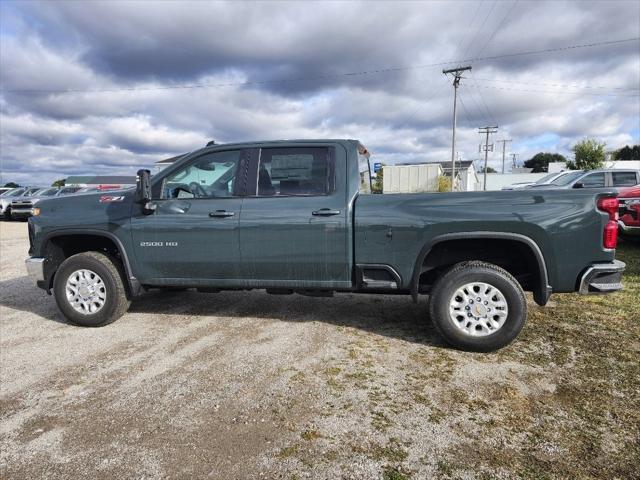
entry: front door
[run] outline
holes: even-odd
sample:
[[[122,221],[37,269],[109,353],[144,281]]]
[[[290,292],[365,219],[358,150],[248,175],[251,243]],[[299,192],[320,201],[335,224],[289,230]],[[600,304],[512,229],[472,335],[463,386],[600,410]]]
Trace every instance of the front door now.
[[[132,233],[136,258],[141,271],[141,282],[160,285],[188,283],[207,285],[223,284],[239,277],[240,252],[238,228],[243,199],[239,196],[239,167],[244,154],[242,150],[231,150],[205,153],[168,175],[163,182],[158,199],[153,200],[152,204],[156,206],[155,212],[149,215],[140,214],[132,216]]]
[[[261,148],[253,165],[256,186],[244,199],[240,228],[242,268],[242,277],[252,285],[294,288],[347,288],[351,286],[351,272],[349,256],[348,215],[345,193],[346,152],[333,147],[313,146]],[[337,176],[336,169],[343,169]]]

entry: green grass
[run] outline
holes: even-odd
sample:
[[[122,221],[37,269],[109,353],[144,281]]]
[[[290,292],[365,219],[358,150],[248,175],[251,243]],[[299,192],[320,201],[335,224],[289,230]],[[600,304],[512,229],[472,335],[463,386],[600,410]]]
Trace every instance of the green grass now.
[[[447,463],[454,470],[477,471],[483,467],[501,467],[522,478],[634,478],[640,463],[640,352],[640,246],[631,244],[621,244],[616,257],[628,264],[623,277],[624,290],[604,296],[556,295],[551,298],[554,304],[544,308],[530,305],[528,324],[515,345],[487,358],[486,363],[512,361],[540,369],[555,383],[555,391],[533,397],[502,388],[490,402],[493,408],[503,413],[485,425],[483,435],[501,435],[508,445],[525,433],[525,439],[518,448],[503,450],[485,446],[483,442],[468,443],[467,461]]]
[[[627,263],[622,291],[604,296],[554,295],[546,308],[529,301],[528,323],[515,343],[493,354],[476,354],[397,340],[356,330],[348,331],[353,340],[344,346],[344,354],[321,367],[317,376],[331,395],[321,413],[324,418],[350,419],[365,427],[354,432],[303,428],[295,443],[279,451],[280,459],[297,459],[301,464],[342,465],[346,477],[355,458],[374,460],[381,479],[390,480],[421,478],[424,470],[437,472],[437,478],[507,478],[546,479],[636,478],[640,459],[640,265],[640,245],[622,243],[616,257]],[[433,442],[433,432],[444,432],[449,443],[428,454],[415,449]],[[459,379],[475,380],[467,385]],[[476,378],[474,372],[487,373]],[[310,373],[301,382],[310,380]]]

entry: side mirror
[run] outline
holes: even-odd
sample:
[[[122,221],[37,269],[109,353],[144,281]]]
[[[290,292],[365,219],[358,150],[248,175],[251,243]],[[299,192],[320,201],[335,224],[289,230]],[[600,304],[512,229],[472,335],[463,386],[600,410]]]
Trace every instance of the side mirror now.
[[[144,204],[150,201],[151,199],[150,170],[142,169],[137,172],[136,183],[136,201],[139,203]]]
[[[581,182],[576,182],[573,186],[572,188],[584,188],[584,184]]]
[[[151,204],[150,202],[152,198],[150,179],[150,170],[142,169],[137,172],[136,183],[136,202],[142,204],[144,213],[152,213],[155,209],[155,205]]]

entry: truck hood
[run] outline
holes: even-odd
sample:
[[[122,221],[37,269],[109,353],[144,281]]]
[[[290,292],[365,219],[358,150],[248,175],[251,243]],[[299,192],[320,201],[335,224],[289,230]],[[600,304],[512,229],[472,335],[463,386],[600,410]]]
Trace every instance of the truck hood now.
[[[124,219],[129,218],[134,197],[135,189],[128,189],[124,190],[114,190],[106,192],[93,192],[75,195],[74,194],[58,197],[43,199],[37,203],[41,213],[33,220],[42,226],[65,228],[75,228],[79,227],[88,228],[99,225],[103,230],[105,225],[119,223]]]

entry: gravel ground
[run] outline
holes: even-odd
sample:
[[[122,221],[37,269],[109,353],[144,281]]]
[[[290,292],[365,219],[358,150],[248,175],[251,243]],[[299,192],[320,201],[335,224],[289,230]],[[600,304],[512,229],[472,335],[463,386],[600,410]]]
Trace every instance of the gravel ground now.
[[[484,355],[453,351],[444,346],[429,323],[424,299],[417,305],[403,296],[340,295],[333,298],[268,295],[261,291],[211,294],[150,292],[135,300],[128,314],[107,327],[92,329],[69,326],[58,311],[53,298],[31,284],[22,265],[28,247],[26,223],[0,223],[0,285],[1,439],[0,474],[1,478],[320,478],[389,479],[442,477],[463,478],[515,478],[536,470],[512,452],[530,448],[526,457],[563,467],[568,449],[553,426],[530,442],[534,426],[554,419],[539,406],[553,400],[565,372],[570,374],[578,354],[569,350],[563,364],[535,360],[552,349],[542,334],[515,343],[500,354]],[[599,447],[614,458],[626,440],[612,434]],[[565,419],[574,413],[567,405],[556,413]]]

